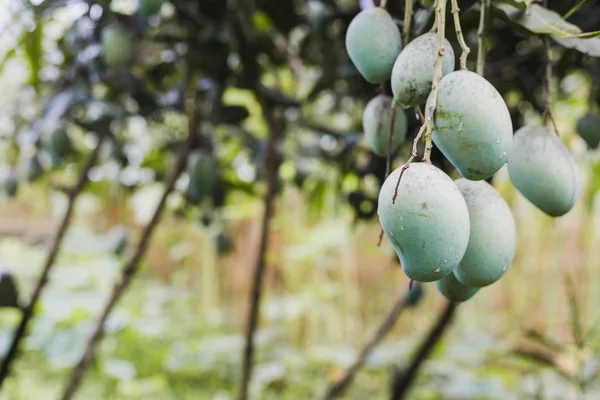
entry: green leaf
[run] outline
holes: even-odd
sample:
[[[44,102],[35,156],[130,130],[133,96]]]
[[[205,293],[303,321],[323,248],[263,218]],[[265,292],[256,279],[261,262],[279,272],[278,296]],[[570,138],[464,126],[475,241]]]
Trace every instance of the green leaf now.
[[[42,67],[43,53],[42,41],[44,26],[43,20],[36,8],[36,16],[34,21],[35,27],[29,31],[25,30],[21,39],[22,45],[24,49],[27,61],[30,68],[30,82],[38,94],[40,89],[40,84],[39,73]]]
[[[493,5],[495,9],[499,11],[511,22],[534,34],[547,34],[555,41],[564,47],[568,48],[572,48],[591,56],[600,57],[600,31],[587,32],[585,33],[577,26],[566,21],[558,14],[537,4],[531,4],[525,9],[523,9],[523,3],[515,3],[513,0],[508,2],[494,2]]]

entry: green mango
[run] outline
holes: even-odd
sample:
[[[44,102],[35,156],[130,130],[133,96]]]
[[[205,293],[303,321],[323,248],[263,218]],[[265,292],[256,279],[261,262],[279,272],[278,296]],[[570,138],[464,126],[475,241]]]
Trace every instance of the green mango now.
[[[572,209],[580,195],[581,189],[581,181],[577,164],[574,158],[558,137],[545,126],[537,125],[527,125],[515,132],[513,148],[508,161],[508,170],[510,178],[515,187],[532,203],[538,208],[547,214],[554,217],[562,216]]]
[[[137,9],[140,14],[147,17],[155,14],[159,12],[165,0],[137,0]]]
[[[405,305],[409,307],[413,307],[417,305],[421,300],[423,296],[424,292],[423,284],[419,282],[414,282],[408,292],[406,296],[404,301]]]
[[[579,119],[576,126],[577,133],[585,140],[589,147],[589,148],[596,149],[600,143],[600,118],[595,115],[589,113]]]
[[[437,281],[436,282],[436,286],[441,294],[448,300],[452,302],[460,302],[468,300],[478,292],[480,288],[474,288],[466,286],[462,284],[457,280],[455,275],[452,273]]]
[[[432,136],[433,141],[445,156],[465,178],[472,180],[482,180],[491,177],[506,163],[512,144],[512,122],[507,106],[498,91],[484,78],[470,71],[460,70],[445,75],[440,82]],[[427,111],[432,100],[431,95],[428,100]]]
[[[60,161],[73,153],[73,148],[71,140],[67,133],[65,126],[61,125],[49,131],[42,133],[42,141],[46,149],[51,155],[53,159]]]
[[[462,178],[455,181],[465,200],[469,211],[470,225],[470,236],[466,252],[454,273],[459,282],[466,286],[473,287],[482,287],[492,284],[501,278],[512,262],[515,254],[516,246],[516,228],[510,208],[494,187],[485,181],[472,181]]]
[[[332,11],[327,5],[322,2],[318,0],[309,0],[307,4],[308,11],[307,15],[310,28],[312,33],[318,36],[323,35],[327,27],[327,22],[332,15]]]
[[[102,53],[106,63],[109,68],[121,68],[126,66],[131,62],[133,53],[133,35],[126,29],[119,26],[108,26],[103,29],[101,35]]]
[[[38,154],[34,153],[26,152],[28,153],[22,153],[18,166],[18,176],[23,180],[27,182],[32,182],[36,180],[43,174],[43,170],[39,160]]]
[[[11,169],[4,177],[2,183],[3,190],[7,197],[11,198],[15,197],[18,190],[18,181],[15,173]]]
[[[348,55],[362,76],[370,83],[378,84],[390,79],[394,62],[402,48],[401,36],[397,26],[387,11],[379,7],[364,9],[353,19],[348,27],[345,40]]]
[[[369,101],[364,111],[362,120],[363,128],[366,138],[374,153],[382,157],[387,155],[387,149],[390,132],[391,112],[392,98],[384,95],[378,95]],[[394,133],[392,139],[392,144],[391,151],[395,150],[404,142],[407,130],[407,119],[403,110],[397,107],[395,116]]]
[[[401,262],[404,271],[408,277],[416,281],[425,282],[435,281],[449,274],[457,267],[467,248],[470,230],[468,209],[464,199],[454,182],[443,171],[428,163],[412,163],[402,176],[395,204],[392,203],[397,181],[403,167],[393,171],[385,181],[379,194],[378,213],[382,228],[392,244]]]
[[[212,195],[217,179],[217,166],[215,161],[212,156],[202,151],[198,150],[190,153],[188,165],[189,183],[189,197],[191,201],[195,203],[201,201],[204,197]]]
[[[431,91],[432,81],[434,73],[434,64],[438,54],[437,43],[437,35],[434,33],[426,33],[416,38],[412,41],[401,51],[394,64],[391,77],[391,86],[394,96],[399,103],[405,108],[425,103]],[[442,57],[442,74],[445,75],[453,71],[455,67],[455,57],[453,49],[450,43],[445,38],[443,47],[445,51]]]

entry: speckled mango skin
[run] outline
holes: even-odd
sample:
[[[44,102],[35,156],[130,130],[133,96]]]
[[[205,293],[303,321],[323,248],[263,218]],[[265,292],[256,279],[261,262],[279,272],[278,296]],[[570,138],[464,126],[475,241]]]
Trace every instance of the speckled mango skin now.
[[[448,300],[452,302],[462,302],[467,300],[474,296],[479,290],[479,288],[468,287],[462,284],[457,280],[453,272],[445,277],[435,282],[440,293]]]
[[[588,144],[589,148],[596,149],[600,143],[600,118],[590,113],[589,113],[579,119],[576,126],[577,132],[586,142]]]
[[[367,140],[374,153],[382,157],[387,155],[387,148],[390,132],[391,112],[392,98],[384,95],[379,95],[370,100],[365,108],[362,121],[364,133]],[[407,121],[406,116],[403,110],[397,107],[395,116],[394,133],[392,140],[391,151],[394,151],[404,142],[407,129]]]
[[[440,80],[436,111],[434,115],[434,129],[432,135],[433,142],[465,178],[472,180],[482,180],[493,176],[506,162],[512,146],[512,123],[508,109],[501,95],[487,80],[470,71],[460,70],[446,75]],[[431,95],[428,100],[427,111],[431,102]]]
[[[348,55],[362,76],[370,83],[378,84],[390,79],[394,62],[402,48],[400,33],[395,23],[387,11],[379,7],[364,9],[353,19],[348,28],[345,40]]]
[[[513,149],[508,161],[508,170],[510,178],[515,187],[532,203],[538,208],[547,214],[554,217],[562,216],[572,209],[580,195],[581,187],[581,181],[577,164],[574,158],[558,137],[545,126],[537,125],[529,125],[519,129],[514,136]]]
[[[449,274],[457,267],[465,252],[468,243],[470,228],[467,206],[460,192],[452,180],[438,168],[428,163],[412,163],[402,177],[399,187],[396,202],[391,204],[401,167],[392,172],[381,188],[378,205],[378,214],[383,230],[392,244],[401,262],[404,271],[409,278],[421,282],[430,282],[438,280]]]
[[[497,191],[485,181],[472,181],[462,178],[455,181],[466,202],[468,208],[470,221],[470,235],[467,249],[460,263],[454,271],[457,281],[466,286],[480,288],[491,284],[499,280],[512,263],[516,248],[516,229],[513,217],[509,207]]]
[[[432,81],[434,73],[434,65],[437,55],[437,35],[434,33],[427,33],[418,37],[409,43],[401,52],[397,58],[392,69],[391,86],[394,96],[399,103],[405,108],[425,103],[431,91]],[[443,47],[445,52],[442,58],[442,74],[445,75],[453,71],[455,67],[455,57],[453,49],[450,43],[445,38]]]

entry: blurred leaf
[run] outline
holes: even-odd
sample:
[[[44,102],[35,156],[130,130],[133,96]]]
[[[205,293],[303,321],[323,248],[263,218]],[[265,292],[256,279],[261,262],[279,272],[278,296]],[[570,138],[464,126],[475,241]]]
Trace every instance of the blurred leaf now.
[[[0,272],[0,307],[13,308],[19,308],[18,293],[13,276],[7,272]]]
[[[44,22],[37,7],[33,9],[35,10],[34,28],[29,31],[25,30],[21,40],[30,69],[30,81],[36,92],[39,93],[40,89],[40,82],[39,73],[42,67],[43,53],[43,48],[42,43],[44,28]]]
[[[583,53],[600,58],[600,38],[596,37],[600,35],[600,31],[583,33],[579,27],[566,21],[557,13],[544,7],[534,3],[529,5],[526,10],[512,2],[494,2],[493,6],[504,14],[511,22],[524,28],[531,33],[540,34],[548,34],[558,43],[567,48],[573,48]]]

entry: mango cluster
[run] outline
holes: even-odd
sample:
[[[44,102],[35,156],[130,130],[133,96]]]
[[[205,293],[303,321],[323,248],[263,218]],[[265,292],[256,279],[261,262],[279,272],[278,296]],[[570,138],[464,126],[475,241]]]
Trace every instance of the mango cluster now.
[[[406,118],[402,111],[396,112],[394,132],[390,132],[391,105],[393,100],[405,108],[424,104],[427,113],[433,110],[431,139],[435,145],[463,177],[454,181],[444,172],[428,162],[414,162],[394,170],[383,183],[379,196],[378,213],[383,230],[394,248],[408,277],[416,282],[435,282],[438,289],[448,300],[457,302],[469,299],[481,288],[491,285],[502,277],[513,261],[516,247],[516,227],[510,208],[493,186],[486,182],[507,163],[511,180],[517,189],[539,209],[552,216],[561,216],[573,207],[579,195],[581,185],[575,160],[554,132],[543,126],[525,126],[514,133],[509,111],[500,93],[483,77],[467,70],[455,70],[455,53],[450,43],[445,39],[440,52],[436,33],[427,33],[416,38],[403,49],[399,30],[391,17],[384,8],[376,7],[361,11],[349,25],[346,40],[347,51],[356,68],[366,80],[372,83],[381,83],[390,80],[394,98],[379,95],[369,102],[363,113],[363,127],[366,138],[374,153],[385,156],[389,136],[392,135],[392,151],[402,144],[406,135]],[[442,75],[438,83],[437,99],[433,100],[431,92],[435,60],[440,54]]]

